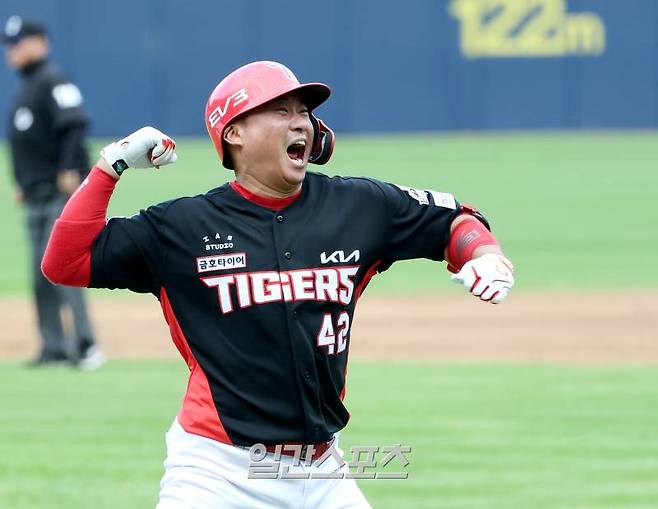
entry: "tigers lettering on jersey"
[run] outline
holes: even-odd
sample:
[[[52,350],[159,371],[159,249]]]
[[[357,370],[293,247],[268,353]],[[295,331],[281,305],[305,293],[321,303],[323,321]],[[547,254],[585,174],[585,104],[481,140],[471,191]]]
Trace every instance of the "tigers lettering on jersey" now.
[[[280,301],[289,302],[308,300],[339,303],[345,305],[350,304],[354,293],[354,278],[360,267],[355,265],[346,267],[302,269],[278,272],[273,271],[253,272],[248,272],[200,278],[202,282],[210,288],[216,288],[221,312],[225,314],[232,312],[235,307],[235,300],[230,288],[234,286],[240,308]]]

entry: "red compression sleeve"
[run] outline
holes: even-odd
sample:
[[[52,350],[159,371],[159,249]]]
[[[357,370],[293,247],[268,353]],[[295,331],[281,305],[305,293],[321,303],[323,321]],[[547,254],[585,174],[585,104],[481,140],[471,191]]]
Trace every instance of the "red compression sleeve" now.
[[[41,265],[41,269],[46,278],[54,283],[72,286],[88,286],[91,278],[91,248],[94,241],[106,224],[106,214],[109,201],[117,181],[101,169],[94,167],[86,179],[71,197],[54,225]]]
[[[488,245],[498,245],[498,242],[491,232],[475,217],[471,216],[459,223],[451,233],[447,249],[448,269],[450,272],[457,273],[465,263],[472,259],[473,253],[478,247]]]

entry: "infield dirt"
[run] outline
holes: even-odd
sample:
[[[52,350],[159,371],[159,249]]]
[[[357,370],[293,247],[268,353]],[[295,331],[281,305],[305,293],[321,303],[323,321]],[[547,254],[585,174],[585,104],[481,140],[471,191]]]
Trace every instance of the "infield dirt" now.
[[[411,298],[366,296],[359,304],[351,336],[350,356],[357,358],[382,359],[477,360],[597,363],[658,363],[658,292],[603,294],[517,294],[498,307],[464,296]],[[96,298],[91,301],[91,311],[102,347],[111,358],[176,358],[178,354],[172,343],[158,303],[155,299],[147,297],[133,297],[126,299]],[[37,350],[36,327],[30,302],[25,299],[5,298],[0,301],[4,316],[0,344],[0,359],[28,358]]]

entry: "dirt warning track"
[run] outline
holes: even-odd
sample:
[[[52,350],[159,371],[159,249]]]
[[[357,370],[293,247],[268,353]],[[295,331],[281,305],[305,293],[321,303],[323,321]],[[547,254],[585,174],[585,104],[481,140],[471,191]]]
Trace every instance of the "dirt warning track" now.
[[[350,339],[351,358],[396,359],[494,360],[550,362],[609,363],[658,363],[658,291],[615,294],[513,294],[508,301],[498,306],[482,303],[467,296],[400,298],[366,296],[359,304]],[[173,358],[179,356],[171,341],[157,301],[151,297],[132,297],[124,299],[95,298],[91,300],[91,312],[103,348],[111,358]],[[1,300],[4,327],[0,335],[0,359],[28,358],[37,350],[36,327],[30,302],[25,299],[7,298]]]

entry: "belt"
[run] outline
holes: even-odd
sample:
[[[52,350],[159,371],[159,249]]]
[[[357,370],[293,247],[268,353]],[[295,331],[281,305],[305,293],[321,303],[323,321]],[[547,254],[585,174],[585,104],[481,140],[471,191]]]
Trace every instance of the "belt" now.
[[[334,440],[329,440],[331,441],[315,444],[289,443],[265,446],[266,452],[290,456],[298,456],[303,460],[308,459],[309,455],[312,461],[319,459],[333,444]]]

